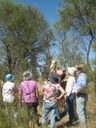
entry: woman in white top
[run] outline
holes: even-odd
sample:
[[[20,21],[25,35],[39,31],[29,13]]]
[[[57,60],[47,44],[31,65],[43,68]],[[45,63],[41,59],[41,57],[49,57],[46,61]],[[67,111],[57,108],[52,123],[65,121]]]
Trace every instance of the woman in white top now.
[[[15,103],[16,99],[15,94],[16,92],[17,94],[18,90],[15,85],[16,84],[11,81],[14,80],[14,76],[11,74],[7,74],[6,77],[6,81],[3,86],[2,93],[3,100],[5,107],[5,111],[6,117],[10,119],[10,113],[14,112],[13,113],[15,121],[17,117],[17,111],[15,111],[16,109],[16,101]]]
[[[76,70],[72,67],[69,67],[67,70],[66,74],[68,78],[67,80],[66,87],[66,94],[65,98],[66,104],[65,103],[66,111],[67,112],[69,116],[69,121],[65,124],[69,125],[73,125],[75,118],[74,110],[74,106],[73,102],[75,98],[75,95],[72,94],[73,87],[74,87],[76,82],[75,78],[75,74]]]

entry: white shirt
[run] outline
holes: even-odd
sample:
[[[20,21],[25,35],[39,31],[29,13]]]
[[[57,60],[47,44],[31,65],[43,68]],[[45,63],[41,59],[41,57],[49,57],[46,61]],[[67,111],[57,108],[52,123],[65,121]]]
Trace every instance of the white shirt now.
[[[73,88],[74,87],[76,82],[75,77],[71,76],[70,75],[67,81],[66,88],[66,92],[67,94],[65,95],[69,96],[72,92]]]
[[[15,93],[19,91],[18,90],[13,82],[7,81],[8,82],[4,83],[2,93],[4,103],[5,102],[6,102],[10,103],[14,101],[15,97]]]

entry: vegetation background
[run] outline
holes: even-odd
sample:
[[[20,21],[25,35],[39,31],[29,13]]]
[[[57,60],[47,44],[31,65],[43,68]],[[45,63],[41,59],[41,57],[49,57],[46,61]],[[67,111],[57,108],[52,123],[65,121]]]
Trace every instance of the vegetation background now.
[[[53,27],[50,27],[50,25],[45,18],[38,8],[30,5],[17,4],[12,0],[0,0],[0,77],[5,83],[5,75],[8,73],[13,73],[15,76],[15,82],[19,88],[19,85],[22,80],[22,75],[23,71],[27,70],[31,70],[33,74],[35,80],[38,81],[39,91],[40,91],[41,103],[38,108],[41,116],[42,116],[42,86],[44,79],[47,79],[49,71],[49,66],[53,58],[57,60],[58,66],[62,66],[66,69],[69,66],[74,66],[80,64],[84,64],[84,69],[88,75],[89,79],[88,88],[87,86],[88,96],[87,108],[88,118],[88,128],[95,128],[96,122],[96,64],[96,0],[60,0],[58,12],[58,17],[59,15],[58,21],[53,24]],[[12,128],[16,127],[12,117],[10,116],[11,120],[5,120],[4,109],[2,98],[0,100],[0,128]],[[20,117],[18,117],[19,124],[18,128],[24,128],[22,123],[24,115],[24,113],[22,109],[18,107]],[[66,121],[66,116],[62,116],[64,117],[57,123],[57,127],[62,127]],[[1,89],[2,91],[2,86]]]

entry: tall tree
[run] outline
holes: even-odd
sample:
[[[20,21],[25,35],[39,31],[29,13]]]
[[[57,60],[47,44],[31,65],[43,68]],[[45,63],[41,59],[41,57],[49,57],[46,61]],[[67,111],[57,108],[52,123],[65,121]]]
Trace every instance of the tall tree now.
[[[0,20],[2,36],[2,41],[6,55],[6,60],[3,60],[3,61],[8,67],[10,72],[13,72],[19,69],[21,69],[25,67],[26,66],[27,66],[27,70],[30,66],[32,70],[34,72],[33,70],[37,70],[38,64],[38,56],[39,58],[41,53],[42,54],[46,53],[46,49],[45,45],[47,38],[47,34],[48,35],[50,34],[46,32],[50,32],[49,27],[49,26],[47,22],[44,18],[40,11],[36,8],[32,6],[25,6],[21,4],[17,4],[12,2],[10,0],[6,0],[0,4],[0,10],[1,8],[0,15]],[[45,38],[43,38],[45,34],[46,33],[46,36]],[[50,41],[52,38],[49,36]],[[24,64],[24,67],[23,66]]]
[[[67,33],[66,29],[62,29],[62,25],[58,22],[54,25],[55,27],[56,39],[57,43],[57,47],[59,52],[58,53],[58,59],[60,63],[60,65],[63,65],[64,67],[69,66],[74,66],[75,64],[82,63],[84,58],[81,57],[84,56],[79,49],[79,44],[78,46],[79,39],[75,39],[77,38],[75,37],[73,32]]]
[[[59,10],[59,14],[60,18],[59,21],[61,24],[63,29],[66,29],[68,31],[75,31],[77,36],[78,35],[78,33],[80,37],[81,36],[86,42],[87,45],[85,45],[82,47],[87,46],[85,49],[86,49],[86,55],[88,65],[89,63],[89,59],[90,51],[92,47],[93,43],[95,43],[96,37],[96,12],[95,14],[96,6],[96,1],[92,0],[77,0],[79,1],[75,0],[61,0],[61,6]]]

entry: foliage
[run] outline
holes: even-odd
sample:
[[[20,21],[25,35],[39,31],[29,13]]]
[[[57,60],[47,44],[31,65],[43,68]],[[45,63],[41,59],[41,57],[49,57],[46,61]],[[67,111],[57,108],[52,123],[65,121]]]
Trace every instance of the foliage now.
[[[37,69],[35,68],[38,67],[38,62],[37,60],[39,56],[39,54],[43,54],[46,53],[45,44],[50,38],[51,41],[52,37],[48,34],[50,30],[49,31],[49,26],[47,22],[44,18],[40,11],[36,8],[32,6],[25,6],[20,4],[16,4],[12,2],[9,0],[5,0],[0,6],[1,9],[0,14],[0,19],[1,29],[3,37],[2,40],[5,52],[6,60],[3,60],[7,63],[9,70],[9,72],[14,72],[22,67],[23,67],[23,70],[25,70],[31,67],[32,71]],[[47,39],[47,36],[48,35],[49,35],[49,39]],[[45,37],[43,36],[46,35]],[[23,64],[22,62],[23,60]]]
[[[54,26],[55,26],[55,32],[57,36],[56,41],[57,39],[57,47],[59,51],[58,57],[59,61],[61,64],[62,65],[65,67],[68,66],[73,66],[79,63],[82,63],[84,60],[84,54],[82,53],[81,52],[79,48],[79,39],[76,38],[74,33],[72,32],[67,34],[66,30],[64,29],[63,31],[61,24],[57,22]]]
[[[87,63],[89,63],[89,59],[90,51],[92,47],[93,43],[95,43],[96,37],[96,12],[95,14],[96,6],[96,1],[92,0],[77,0],[79,1],[75,0],[61,0],[61,6],[59,10],[58,9],[59,13],[59,21],[61,25],[63,30],[75,32],[76,34],[76,36],[82,36],[80,37],[84,39],[84,42],[82,43],[87,42],[85,43],[87,44],[82,46],[85,47],[86,51],[86,55]],[[88,45],[87,46],[87,47],[84,46]]]

